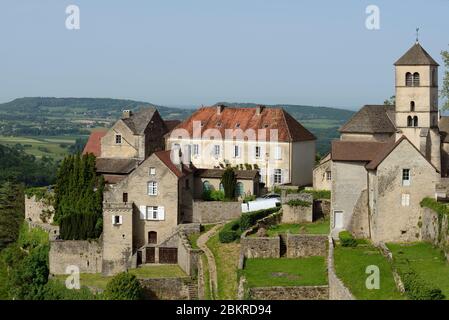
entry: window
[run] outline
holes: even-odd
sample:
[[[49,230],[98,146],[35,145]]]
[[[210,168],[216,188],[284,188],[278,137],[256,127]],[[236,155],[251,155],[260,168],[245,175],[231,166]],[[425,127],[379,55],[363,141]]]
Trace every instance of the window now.
[[[238,182],[236,185],[236,195],[239,196],[243,196],[244,194],[244,186],[242,182]]]
[[[404,206],[410,206],[410,194],[402,194],[401,199],[401,205]]]
[[[410,111],[413,112],[415,111],[415,103],[416,102],[412,101],[410,103]]]
[[[331,175],[331,171],[326,171],[326,180],[329,181],[332,179]]]
[[[193,144],[193,154],[194,156],[198,156],[199,154],[199,145],[197,144]]]
[[[257,159],[261,158],[261,147],[259,146],[255,146],[255,156]]]
[[[120,134],[116,134],[115,136],[115,140],[116,144],[121,144],[122,142],[122,136]]]
[[[406,75],[406,86],[413,86],[413,77],[411,73],[409,72],[407,72]]]
[[[282,150],[280,146],[276,146],[275,149],[275,160],[281,160],[282,158]]]
[[[115,216],[112,216],[112,224],[115,225],[121,225],[122,223],[122,216],[117,215],[113,215]]]
[[[412,127],[413,125],[413,120],[411,116],[408,116],[407,119],[407,125],[408,127]]]
[[[402,184],[405,186],[409,186],[410,184],[410,169],[403,169],[402,174]]]
[[[220,145],[214,145],[214,155],[217,159],[220,155]]]
[[[152,167],[150,167],[149,170],[149,174],[151,175],[155,175],[156,173],[156,168]]]
[[[122,199],[123,197],[123,202],[126,203],[128,202],[128,193],[123,193]]]
[[[413,118],[413,125],[414,127],[418,127],[418,118],[419,117],[415,116]]]
[[[149,181],[151,182],[148,182],[148,195],[157,195],[157,182],[153,181]]]
[[[282,183],[282,170],[280,169],[274,169],[274,182],[275,184],[279,184]]]
[[[208,191],[212,189],[212,187],[210,183],[209,184],[209,180],[208,182],[207,180],[203,182],[203,191]]]
[[[420,74],[416,72],[413,75],[413,86],[420,86]]]
[[[147,207],[147,220],[158,220],[158,207],[156,206],[151,206]]]
[[[240,157],[240,147],[238,145],[234,145],[234,158],[236,158]]]

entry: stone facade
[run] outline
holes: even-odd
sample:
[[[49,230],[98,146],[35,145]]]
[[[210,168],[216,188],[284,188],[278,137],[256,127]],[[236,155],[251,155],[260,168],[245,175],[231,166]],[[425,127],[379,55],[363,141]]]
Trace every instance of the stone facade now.
[[[287,249],[286,254],[287,258],[297,258],[315,256],[327,256],[327,248],[328,236],[322,235],[296,234],[286,234],[286,243]]]
[[[313,207],[311,203],[310,206],[291,206],[287,204],[283,204],[282,207],[283,212],[282,219],[282,223],[293,223],[312,222],[313,220]]]
[[[329,286],[294,286],[292,287],[262,287],[250,288],[249,292],[251,299],[256,300],[329,300]]]
[[[241,202],[233,202],[211,201],[203,201],[197,200],[193,202],[193,206],[191,222],[196,223],[214,223],[236,219],[240,217],[242,213]]]
[[[190,300],[192,297],[192,293],[197,290],[197,284],[189,277],[184,278],[160,278],[142,279],[138,279],[143,289],[144,299],[149,300]]]
[[[280,258],[280,237],[245,237],[245,238],[241,238],[240,243],[241,251],[246,258]]]
[[[179,243],[177,247],[178,248],[177,255],[178,265],[183,269],[186,274],[190,276],[196,276],[198,273],[198,265],[202,251],[198,249],[192,249],[189,240],[184,232],[180,232],[179,239]]]
[[[49,261],[49,274],[58,275],[66,274],[66,267],[73,266],[79,267],[80,273],[100,273],[102,270],[102,245],[101,240],[82,241],[78,240],[58,240],[50,242]]]
[[[331,190],[332,184],[332,160],[329,154],[322,158],[320,162],[313,170],[313,188],[316,190]]]
[[[37,200],[35,195],[31,196],[32,197],[25,196],[25,220],[40,223],[45,223],[50,224],[53,222],[54,210],[53,206],[48,203],[45,199]]]
[[[437,213],[432,210],[428,208],[422,208],[422,215],[421,226],[422,240],[429,242],[438,247],[444,252],[448,261],[449,261],[449,250],[448,252],[449,244],[449,220],[447,215],[442,215],[440,219]]]

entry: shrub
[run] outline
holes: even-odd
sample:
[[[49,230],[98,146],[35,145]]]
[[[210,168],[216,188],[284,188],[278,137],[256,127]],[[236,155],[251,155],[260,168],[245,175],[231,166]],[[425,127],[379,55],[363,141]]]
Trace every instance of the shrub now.
[[[229,243],[234,241],[240,237],[241,235],[239,220],[235,220],[225,225],[219,233],[219,241],[222,243]]]
[[[264,218],[269,215],[279,210],[279,208],[275,207],[277,208],[272,208],[268,209],[245,213],[244,212],[240,218],[240,230],[243,231],[247,230],[255,224],[257,220]]]
[[[225,197],[223,192],[219,190],[205,190],[202,195],[202,199],[205,201],[223,201]]]
[[[105,290],[104,295],[107,300],[138,300],[142,298],[142,289],[140,284],[135,275],[126,272],[122,272],[113,277],[108,283]]]
[[[290,200],[286,203],[290,206],[296,207],[297,206],[306,207],[310,207],[311,205],[311,203],[303,200],[297,199],[292,199],[294,200]]]
[[[406,295],[413,300],[441,300],[445,298],[444,294],[442,292],[439,288],[433,287],[427,283],[422,280],[413,270],[410,269],[404,272],[401,272],[401,278],[403,282]]]
[[[331,191],[325,190],[304,190],[301,192],[309,193],[313,195],[313,199],[315,200],[322,199],[330,199],[331,197]]]
[[[352,234],[347,231],[341,231],[339,234],[339,238],[342,246],[345,247],[356,247],[358,243],[356,239],[352,236]]]
[[[223,185],[225,197],[227,200],[231,200],[235,198],[235,193],[237,182],[236,175],[234,171],[235,170],[230,167],[228,167],[224,172],[221,181],[222,185]]]
[[[244,200],[243,198],[243,203],[247,203],[248,202],[253,201],[257,198],[256,197],[255,195],[245,195]]]

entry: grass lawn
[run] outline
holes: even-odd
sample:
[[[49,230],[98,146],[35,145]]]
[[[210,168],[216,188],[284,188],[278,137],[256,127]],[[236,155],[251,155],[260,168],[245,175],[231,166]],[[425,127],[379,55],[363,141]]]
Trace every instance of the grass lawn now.
[[[327,276],[327,269],[324,257],[309,257],[305,258],[265,258],[246,259],[245,263],[245,267],[243,271],[249,287],[285,286],[301,286],[324,285],[328,285]]]
[[[217,299],[226,300],[237,298],[238,284],[237,278],[238,262],[240,250],[240,245],[237,243],[220,243],[218,237],[218,233],[207,241],[207,245],[214,255],[216,261],[218,288],[218,295]]]
[[[369,244],[360,244],[355,248],[336,246],[334,252],[334,258],[336,274],[345,284],[356,298],[362,300],[396,300],[404,298],[396,288],[390,264],[384,256],[380,253],[378,249]],[[370,290],[366,288],[366,279],[370,275],[366,273],[366,268],[371,265],[378,266],[380,273],[380,289],[374,289]]]
[[[329,234],[329,220],[327,219],[325,220],[319,220],[315,222],[311,223],[291,224],[280,224],[270,227],[267,231],[268,236],[270,237],[285,233],[298,234]]]
[[[199,249],[198,244],[197,246],[197,241],[199,237],[199,236],[208,231],[213,227],[216,225],[214,224],[210,224],[206,225],[202,225],[201,228],[201,232],[199,233],[193,233],[188,236],[189,241],[192,248],[193,249]]]
[[[186,275],[178,265],[156,265],[152,266],[145,266],[140,268],[134,269],[130,269],[129,273],[136,275],[137,278],[166,278],[185,277]],[[101,289],[105,289],[107,284],[112,278],[112,276],[104,276],[100,273],[91,274],[83,273],[80,276],[80,282],[81,286],[85,286],[97,288]],[[62,281],[66,281],[67,275],[57,275],[56,278]]]
[[[208,266],[207,258],[204,253],[201,256],[203,266],[204,284],[204,300],[213,300],[212,293],[210,289],[210,278]]]
[[[425,281],[442,290],[443,293],[448,300],[449,298],[449,265],[446,261],[445,257],[439,249],[433,247],[432,244],[423,242],[418,242],[411,244],[387,244],[388,248],[392,251],[395,264],[398,268],[405,264],[409,264],[412,269]]]

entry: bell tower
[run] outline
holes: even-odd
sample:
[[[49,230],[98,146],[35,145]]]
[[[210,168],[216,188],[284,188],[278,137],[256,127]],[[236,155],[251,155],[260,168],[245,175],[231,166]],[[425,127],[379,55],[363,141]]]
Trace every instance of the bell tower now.
[[[397,140],[404,134],[438,170],[441,166],[440,159],[440,138],[438,126],[439,115],[438,110],[438,64],[422,47],[417,40],[416,42],[395,64],[395,90],[396,94],[395,117],[395,121],[397,129]]]

